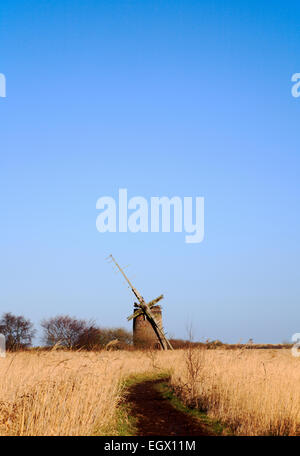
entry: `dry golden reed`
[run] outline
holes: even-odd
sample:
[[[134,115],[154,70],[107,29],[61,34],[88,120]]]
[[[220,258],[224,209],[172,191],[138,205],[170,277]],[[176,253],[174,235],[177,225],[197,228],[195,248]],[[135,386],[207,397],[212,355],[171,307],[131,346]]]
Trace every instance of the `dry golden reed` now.
[[[201,409],[207,411],[208,415],[228,425],[234,434],[241,435],[298,435],[300,431],[300,359],[293,357],[290,350],[196,350],[190,354],[186,351],[181,360],[178,359],[174,367],[171,380],[174,388],[185,402],[197,406]],[[192,371],[198,364],[197,378],[193,378]]]
[[[88,352],[40,351],[9,353],[5,359],[0,359],[0,435],[23,435],[27,436],[52,435],[112,435],[116,433],[116,415],[117,406],[123,392],[121,388],[121,380],[132,374],[155,372],[171,370],[171,384],[178,395],[188,404],[204,409],[212,417],[228,425],[236,435],[294,435],[299,433],[300,419],[300,359],[292,357],[290,350],[212,350],[194,349],[192,353],[188,350],[177,350],[173,352],[144,352],[134,351]]]
[[[0,359],[0,435],[24,435],[28,436],[55,435],[95,435],[107,431],[107,427],[113,424],[117,404],[120,397],[120,380],[127,375],[151,370],[149,359],[137,353],[123,352],[70,352],[54,351],[52,352],[21,352],[14,354],[8,354],[5,359]]]

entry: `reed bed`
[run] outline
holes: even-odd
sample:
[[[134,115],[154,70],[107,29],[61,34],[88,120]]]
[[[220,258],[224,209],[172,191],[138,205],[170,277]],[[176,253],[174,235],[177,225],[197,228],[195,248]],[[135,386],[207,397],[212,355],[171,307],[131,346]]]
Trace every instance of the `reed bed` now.
[[[300,359],[292,356],[290,350],[225,350],[185,349],[171,352],[119,351],[102,352],[40,351],[9,353],[5,359],[0,358],[0,435],[28,436],[59,435],[116,435],[117,406],[124,393],[121,381],[132,374],[153,373],[169,370],[171,376],[170,381],[173,390],[186,404],[206,411],[209,416],[225,424],[236,435],[299,435],[300,427]]]
[[[117,406],[121,393],[121,379],[131,374],[151,370],[150,359],[138,353],[122,352],[45,352],[21,352],[14,354],[8,354],[5,359],[0,359],[0,435],[36,436],[53,435],[91,435],[114,432],[114,420]]]
[[[209,416],[227,425],[233,434],[250,436],[259,435],[299,435],[300,431],[300,359],[293,357],[290,350],[186,350],[177,361],[172,372],[171,382],[175,391],[186,404],[196,407],[207,412]]]

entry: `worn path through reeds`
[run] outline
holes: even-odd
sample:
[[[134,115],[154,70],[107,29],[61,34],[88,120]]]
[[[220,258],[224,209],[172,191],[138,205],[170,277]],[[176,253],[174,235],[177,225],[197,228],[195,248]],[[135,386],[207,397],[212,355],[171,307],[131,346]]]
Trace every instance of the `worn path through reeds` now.
[[[179,410],[173,406],[168,398],[164,397],[163,393],[157,388],[169,379],[156,379],[154,380],[148,380],[136,383],[129,387],[126,396],[126,401],[130,409],[130,415],[135,419],[136,435],[143,436],[194,436],[213,435],[208,426],[199,419]]]

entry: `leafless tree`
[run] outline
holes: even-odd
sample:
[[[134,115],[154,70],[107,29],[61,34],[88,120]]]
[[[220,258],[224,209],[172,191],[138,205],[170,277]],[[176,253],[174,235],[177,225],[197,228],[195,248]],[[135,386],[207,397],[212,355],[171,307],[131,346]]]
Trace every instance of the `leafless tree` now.
[[[59,345],[69,349],[83,348],[88,350],[97,349],[102,349],[110,342],[114,340],[118,340],[118,348],[127,346],[132,344],[132,334],[124,329],[122,328],[112,328],[108,329],[99,327],[95,325],[94,321],[88,321],[71,317],[66,315],[64,316],[58,316],[44,320],[40,323],[43,329],[43,342],[49,346]]]
[[[28,347],[32,344],[32,340],[34,336],[35,332],[32,322],[22,316],[16,316],[8,312],[3,314],[0,321],[0,333],[4,335],[6,339],[6,346],[8,350],[15,350]]]
[[[43,329],[43,340],[46,345],[51,346],[58,344],[67,348],[77,348],[80,337],[91,327],[93,327],[93,323],[82,319],[78,319],[65,315],[61,315],[55,317],[42,320],[41,325]]]
[[[79,336],[77,342],[77,347],[79,348],[83,348],[87,350],[93,350],[101,348],[100,345],[100,329],[92,324],[88,327],[83,330]]]

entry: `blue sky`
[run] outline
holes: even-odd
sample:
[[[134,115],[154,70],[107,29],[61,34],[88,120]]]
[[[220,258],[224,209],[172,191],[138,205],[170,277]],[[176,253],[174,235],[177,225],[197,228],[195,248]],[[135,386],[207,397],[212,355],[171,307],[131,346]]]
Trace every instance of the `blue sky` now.
[[[195,339],[211,338],[231,342],[252,338],[258,342],[281,342],[300,330],[299,297],[300,293],[299,260],[299,187],[300,101],[291,96],[291,75],[300,71],[300,2],[262,1],[64,1],[2,0],[0,7],[0,71],[7,77],[7,99],[0,99],[0,200],[1,214],[0,237],[0,310],[28,316],[37,324],[44,317],[63,314],[95,319],[100,325],[132,327],[125,319],[131,313],[133,298],[121,278],[104,259],[112,252],[122,265],[130,264],[128,275],[147,300],[164,293],[163,307],[165,326],[170,336],[185,337],[191,322]],[[96,229],[96,200],[102,196],[117,196],[119,188],[128,188],[128,196],[205,196],[205,238],[201,244],[185,244],[183,233],[99,233]]]

